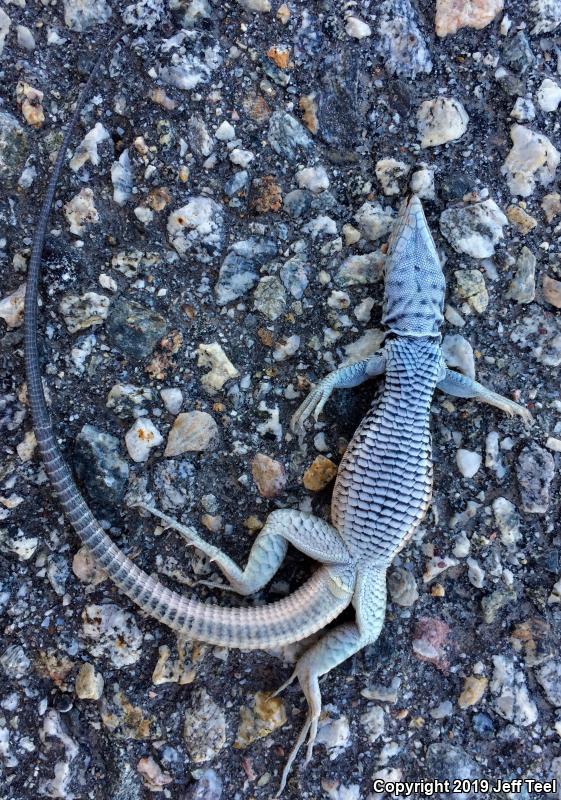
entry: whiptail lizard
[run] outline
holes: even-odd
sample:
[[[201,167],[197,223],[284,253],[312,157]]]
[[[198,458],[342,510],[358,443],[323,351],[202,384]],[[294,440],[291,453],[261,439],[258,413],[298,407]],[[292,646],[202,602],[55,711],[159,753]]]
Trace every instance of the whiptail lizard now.
[[[40,371],[37,341],[38,285],[45,234],[58,179],[71,136],[97,68],[97,63],[80,97],[65,134],[36,225],[28,271],[25,305],[25,353],[28,393],[36,439],[52,487],[73,528],[115,584],[147,614],[185,636],[213,644],[246,649],[268,648],[298,641],[324,628],[352,602],[356,620],[331,629],[299,659],[293,674],[281,690],[297,676],[309,705],[307,719],[289,756],[281,778],[280,795],[299,747],[308,739],[307,761],[311,756],[321,709],[319,678],[378,637],[384,622],[386,599],[386,571],[396,553],[404,546],[426,513],[431,497],[432,480],[430,410],[435,388],[457,397],[476,398],[530,421],[528,410],[445,366],[440,347],[440,329],[443,319],[445,280],[419,198],[413,196],[402,205],[386,257],[383,321],[389,330],[383,350],[369,358],[329,374],[313,390],[292,418],[292,428],[299,431],[311,413],[316,419],[334,389],[354,387],[371,378],[385,375],[385,386],[378,403],[371,408],[352,439],[341,462],[333,492],[331,525],[320,518],[294,510],[273,510],[252,547],[246,567],[242,571],[226,554],[203,540],[196,532],[152,508],[146,508],[211,558],[236,592],[246,596],[266,586],[283,560],[289,543],[322,565],[300,589],[278,602],[254,608],[216,607],[176,593],[139,568],[109,538],[90,511],[59,449],[46,403]]]

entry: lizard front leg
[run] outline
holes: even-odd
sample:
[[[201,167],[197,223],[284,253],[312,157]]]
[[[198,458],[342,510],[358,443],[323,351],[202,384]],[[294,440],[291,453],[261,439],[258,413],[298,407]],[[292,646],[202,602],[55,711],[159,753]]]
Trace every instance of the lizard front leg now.
[[[321,710],[321,694],[319,686],[319,678],[369,644],[376,640],[383,626],[386,603],[386,573],[384,568],[372,567],[358,574],[352,602],[356,611],[356,624],[344,624],[335,628],[314,645],[298,660],[293,675],[278,691],[282,691],[293,679],[297,677],[308,703],[308,711],[306,721],[290,753],[282,774],[280,786],[276,796],[280,796],[285,787],[290,770],[299,750],[308,738],[307,752],[305,764],[311,759],[314,742],[316,738]]]
[[[466,376],[446,368],[445,376],[437,384],[438,389],[452,396],[477,399],[500,409],[510,416],[519,415],[526,423],[531,424],[533,420],[532,416],[527,409],[511,400],[491,390],[474,380]]]
[[[348,564],[351,559],[346,546],[336,530],[322,519],[296,510],[280,509],[272,512],[256,539],[251,549],[246,566],[243,570],[223,551],[204,540],[193,528],[183,525],[155,508],[144,505],[142,507],[163,521],[168,526],[178,531],[188,544],[195,546],[209,557],[221,571],[228,581],[232,590],[242,595],[249,595],[258,591],[268,583],[277,571],[285,556],[289,543],[305,554],[323,564]],[[200,582],[212,586],[225,587],[207,582]]]
[[[369,358],[353,364],[339,368],[325,377],[313,388],[294,414],[291,420],[291,429],[296,432],[303,429],[304,424],[311,414],[317,419],[324,406],[334,389],[356,387],[371,378],[384,374],[386,362],[384,354],[375,354]]]

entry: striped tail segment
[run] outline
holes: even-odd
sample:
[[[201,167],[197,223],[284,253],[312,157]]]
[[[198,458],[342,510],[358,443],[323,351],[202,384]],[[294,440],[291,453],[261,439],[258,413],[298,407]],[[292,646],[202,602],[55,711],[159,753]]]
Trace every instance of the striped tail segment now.
[[[324,627],[348,605],[350,597],[343,597],[335,591],[327,568],[320,569],[297,591],[277,602],[259,607],[227,608],[205,604],[195,599],[187,598],[168,588],[135,565],[108,537],[91,512],[80,492],[57,444],[45,398],[40,370],[37,341],[38,289],[44,240],[58,180],[74,128],[102,60],[122,36],[122,32],[113,38],[97,60],[83,89],[65,133],[37,221],[28,269],[24,316],[25,324],[25,358],[28,393],[35,434],[44,465],[54,490],[69,521],[80,538],[116,585],[147,614],[180,633],[212,644],[250,649],[266,648],[297,641]]]

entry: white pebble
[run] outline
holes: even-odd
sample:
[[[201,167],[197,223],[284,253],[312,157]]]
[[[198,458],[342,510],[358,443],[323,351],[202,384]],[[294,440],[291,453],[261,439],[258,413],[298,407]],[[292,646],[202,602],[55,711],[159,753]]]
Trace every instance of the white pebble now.
[[[275,347],[273,354],[274,360],[278,362],[284,361],[294,355],[298,351],[300,344],[300,336],[296,335],[287,337],[285,343],[278,343]]]
[[[351,224],[347,223],[348,224],[343,225],[342,230],[345,240],[345,244],[348,246],[352,245],[359,241],[361,237],[360,231]]]
[[[442,351],[446,364],[453,369],[457,369],[465,375],[471,378],[475,378],[475,366],[473,350],[469,341],[459,334],[449,334],[444,337],[442,345]]]
[[[19,46],[26,50],[30,51],[34,50],[36,45],[35,40],[31,31],[29,28],[23,25],[18,25],[16,31],[17,29],[17,42]]]
[[[153,219],[154,215],[153,211],[149,208],[145,206],[137,206],[134,210],[134,214],[138,220],[144,224],[150,223]]]
[[[254,158],[254,154],[247,150],[239,148],[234,148],[231,152],[229,156],[231,162],[245,169],[251,162]]]
[[[161,398],[167,411],[171,414],[175,415],[179,413],[183,402],[183,394],[179,388],[165,388],[160,391]]]
[[[476,560],[472,558],[467,558],[468,570],[468,579],[473,586],[477,588],[482,588],[483,584],[484,584],[485,572],[481,567]]]
[[[350,299],[347,293],[342,291],[334,290],[328,298],[327,303],[330,308],[339,309],[345,309],[349,307],[350,303]]]
[[[459,448],[456,454],[456,462],[459,470],[462,475],[467,478],[473,478],[481,466],[482,458],[480,454],[463,448]]]
[[[229,141],[235,138],[235,129],[229,122],[225,120],[220,125],[215,132],[215,138],[221,141]]]
[[[117,282],[109,275],[105,273],[100,273],[98,280],[100,285],[105,289],[116,292],[118,288]]]
[[[143,462],[147,460],[151,449],[160,445],[163,441],[163,437],[148,417],[143,417],[136,420],[125,436],[125,441],[128,453],[133,460],[138,463]]]
[[[547,77],[542,82],[538,90],[537,97],[538,104],[544,112],[552,112],[556,111],[561,101],[561,88],[557,83]]]
[[[423,101],[420,106],[417,113],[417,125],[422,148],[437,146],[458,139],[466,132],[469,120],[468,114],[460,101],[454,98],[438,97],[434,99]]]
[[[317,167],[311,167],[300,170],[296,175],[297,183],[300,188],[307,189],[313,193],[318,194],[325,190],[329,187],[329,179],[325,169],[322,165]]]
[[[492,431],[487,434],[486,441],[486,452],[485,465],[486,467],[494,470],[499,480],[503,478],[506,473],[506,469],[502,463],[499,450],[499,435],[497,431]]]
[[[375,302],[373,298],[369,297],[362,300],[357,306],[354,311],[354,315],[358,321],[366,323],[370,320],[371,312]]]
[[[359,18],[350,15],[347,19],[345,29],[348,36],[358,39],[362,39],[371,36],[371,29],[369,25]]]
[[[412,174],[410,182],[411,191],[416,194],[422,199],[431,200],[435,198],[434,169],[423,164]]]
[[[454,546],[452,551],[454,556],[457,558],[464,558],[469,554],[471,545],[469,540],[466,534],[462,531],[458,536],[455,541]]]
[[[504,497],[496,497],[492,504],[495,523],[499,529],[502,543],[508,546],[513,546],[521,539],[520,526],[520,518],[514,504]]]
[[[535,119],[535,108],[533,102],[528,98],[518,97],[510,114],[516,121],[521,122],[531,121]]]

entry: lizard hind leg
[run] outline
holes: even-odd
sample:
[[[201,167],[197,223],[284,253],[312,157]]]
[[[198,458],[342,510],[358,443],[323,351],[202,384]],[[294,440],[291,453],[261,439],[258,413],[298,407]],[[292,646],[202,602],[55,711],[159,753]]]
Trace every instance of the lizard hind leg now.
[[[244,596],[252,594],[263,588],[272,578],[278,570],[285,556],[289,542],[302,552],[323,564],[348,564],[351,558],[343,541],[335,529],[320,518],[294,510],[283,509],[272,512],[253,544],[245,568],[241,569],[226,553],[203,539],[194,528],[182,524],[155,508],[144,505],[140,506],[161,520],[169,527],[175,530],[191,545],[202,551],[221,571],[229,583],[229,587],[224,587],[212,582],[198,581],[204,584],[224,589],[228,588]]]
[[[308,703],[308,711],[305,723],[290,753],[283,771],[279,790],[276,796],[279,797],[284,789],[293,763],[301,747],[307,739],[307,752],[304,765],[310,761],[317,734],[321,711],[321,695],[319,685],[319,678],[378,638],[384,622],[386,599],[386,585],[385,568],[380,565],[373,565],[357,575],[354,588],[353,603],[356,613],[356,623],[345,623],[334,628],[301,656],[293,673],[298,679]]]
[[[321,711],[321,695],[318,678],[361,649],[364,644],[357,626],[353,624],[343,624],[335,628],[309,649],[298,661],[295,672],[308,704],[306,720],[284,766],[279,789],[276,796],[279,798],[285,787],[290,771],[300,749],[307,739],[307,752],[304,766],[311,760],[314,745],[317,735]]]

